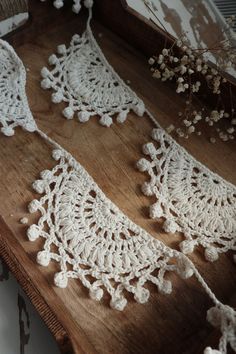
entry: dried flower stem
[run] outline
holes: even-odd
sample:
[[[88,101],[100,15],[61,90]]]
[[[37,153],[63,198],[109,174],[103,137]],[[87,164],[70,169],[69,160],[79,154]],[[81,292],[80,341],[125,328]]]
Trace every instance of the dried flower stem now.
[[[185,107],[183,111],[178,113],[181,120],[180,126],[176,128],[171,127],[171,130],[176,132],[178,136],[187,138],[194,133],[200,135],[201,131],[197,129],[199,124],[204,121],[209,127],[213,127],[216,134],[224,141],[233,140],[236,135],[236,119],[231,84],[223,75],[226,69],[236,64],[236,50],[231,41],[231,37],[232,33],[231,28],[234,22],[233,16],[228,21],[228,28],[221,31],[225,39],[213,44],[211,48],[191,48],[185,33],[183,33],[180,39],[174,41],[169,48],[164,47],[159,55],[152,56],[149,60],[153,77],[159,79],[164,82],[168,80],[176,82],[176,92],[179,94],[184,93],[187,97]],[[205,107],[197,111],[194,106],[194,103],[199,96],[200,90],[207,86],[211,93],[217,97],[215,106],[213,110],[205,109]],[[206,61],[203,56],[212,52],[217,52],[220,54],[217,59],[215,68],[211,67]],[[229,87],[230,105],[230,112],[226,112],[224,100],[222,92],[227,86]],[[164,30],[168,33],[165,27],[158,18],[150,5],[150,1],[144,0],[145,5],[161,25]],[[226,127],[218,123],[224,118]],[[211,137],[209,141],[215,142],[215,137]]]

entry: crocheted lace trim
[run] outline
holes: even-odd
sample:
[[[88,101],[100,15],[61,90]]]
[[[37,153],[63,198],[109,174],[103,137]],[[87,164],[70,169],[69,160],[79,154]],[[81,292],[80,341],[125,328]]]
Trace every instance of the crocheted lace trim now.
[[[25,69],[23,64],[11,46],[6,42],[0,39],[0,122],[2,126],[1,129],[2,133],[7,136],[12,136],[14,133],[14,127],[20,126],[28,131],[33,132],[37,127],[28,105],[27,98],[25,93],[26,75]]]
[[[59,148],[53,151],[53,157],[58,163],[53,169],[41,172],[40,178],[33,183],[33,187],[36,192],[42,194],[41,198],[33,200],[29,205],[29,213],[40,212],[41,215],[37,223],[30,226],[27,232],[30,241],[35,241],[40,237],[44,238],[44,243],[37,255],[37,262],[42,266],[48,266],[51,261],[57,261],[61,270],[54,275],[54,285],[66,289],[69,278],[79,279],[84,286],[89,289],[89,295],[94,300],[101,300],[105,291],[111,295],[110,307],[122,311],[128,302],[124,295],[124,291],[132,293],[136,301],[143,304],[148,301],[150,293],[146,286],[148,282],[153,283],[161,293],[167,294],[171,293],[172,287],[171,281],[164,278],[167,272],[175,272],[185,279],[194,274],[209,296],[216,305],[207,312],[207,318],[210,323],[221,330],[222,336],[219,343],[219,350],[215,350],[209,347],[205,348],[204,354],[227,354],[227,344],[236,351],[236,312],[231,308],[219,302],[190,260],[183,254],[164,245],[131,221],[106,197],[83,167],[69,154],[64,150]],[[38,129],[39,134],[54,145],[58,145],[50,139]]]
[[[132,222],[107,198],[80,164],[69,154],[59,149],[53,151],[53,158],[59,161],[57,166],[50,171],[46,170],[41,173],[41,178],[33,183],[34,190],[43,195],[39,200],[35,199],[28,206],[31,213],[38,211],[42,214],[38,223],[30,226],[27,233],[29,240],[33,241],[42,236],[45,240],[43,248],[38,254],[37,260],[40,265],[47,266],[51,260],[58,261],[61,271],[55,274],[54,281],[56,285],[63,288],[67,286],[68,278],[78,278],[89,291],[91,297],[96,300],[100,300],[105,289],[111,296],[111,307],[122,311],[127,302],[123,294],[124,290],[134,294],[135,300],[143,304],[149,297],[149,291],[143,286],[148,282],[153,282],[162,293],[171,293],[171,282],[164,278],[166,271],[176,271],[185,278],[194,274],[182,254],[167,247]]]
[[[123,123],[130,109],[132,109],[141,116],[145,111],[158,129],[153,132],[154,139],[161,145],[156,149],[152,143],[145,145],[144,152],[149,156],[151,163],[144,159],[139,161],[138,166],[142,171],[147,171],[151,178],[150,182],[143,185],[143,190],[146,195],[153,195],[157,196],[157,201],[150,209],[150,217],[155,218],[166,218],[163,227],[165,231],[173,233],[178,231],[183,233],[186,239],[180,245],[180,249],[186,254],[193,252],[195,246],[202,245],[205,249],[205,256],[207,260],[212,261],[216,260],[219,254],[227,251],[236,249],[236,243],[234,239],[236,235],[236,187],[210,171],[191,156],[163,131],[155,119],[146,109],[143,103],[135,94],[120,78],[114,71],[105,58],[94,38],[90,27],[91,9],[87,29],[81,37],[77,35],[74,36],[68,49],[63,44],[58,47],[59,58],[54,53],[49,59],[50,64],[54,65],[54,69],[50,71],[46,68],[42,68],[43,81],[42,88],[53,88],[55,92],[52,96],[53,102],[66,101],[68,105],[63,112],[64,116],[70,119],[74,117],[74,112],[78,111],[78,119],[82,122],[89,120],[90,116],[96,114],[100,116],[100,123],[109,127],[112,123],[111,115],[118,113],[117,120]]]
[[[0,69],[1,80],[0,84],[1,98],[0,102],[1,114],[0,122],[6,130],[2,131],[7,135],[13,135],[15,126],[19,125],[30,131],[35,131],[44,139],[58,149],[53,152],[53,156],[59,163],[51,170],[42,171],[40,179],[34,182],[33,187],[38,193],[42,193],[42,197],[31,202],[28,210],[33,213],[37,211],[41,213],[38,223],[30,226],[27,233],[31,242],[41,236],[45,240],[42,248],[38,254],[37,259],[39,264],[46,266],[53,260],[59,263],[60,272],[55,275],[55,284],[61,287],[67,287],[68,278],[78,278],[89,291],[91,297],[96,300],[101,299],[105,290],[111,295],[111,306],[118,310],[122,310],[127,302],[123,291],[133,292],[135,300],[141,303],[148,301],[149,292],[145,285],[150,282],[156,285],[159,290],[164,293],[171,293],[171,283],[165,276],[167,272],[176,272],[184,278],[190,277],[193,273],[215,305],[208,312],[207,318],[212,324],[220,329],[222,334],[218,350],[207,347],[203,354],[227,354],[227,343],[236,351],[236,314],[233,309],[221,303],[214,295],[190,260],[183,254],[166,246],[133,223],[110,201],[104,195],[81,165],[77,162],[55,142],[37,128],[29,108],[25,93],[25,71],[23,65],[11,47],[1,40],[0,47]],[[150,116],[154,123],[158,125],[154,118]],[[173,141],[169,138],[167,145]],[[199,164],[199,169],[204,167]]]
[[[191,156],[168,135],[161,129],[154,129],[152,132],[152,137],[155,143],[149,142],[143,146],[143,153],[147,155],[147,159],[143,158],[137,163],[139,170],[148,172],[151,181],[143,183],[142,189],[143,193],[148,196],[156,196],[157,202],[150,207],[150,218],[164,218],[165,220],[163,227],[166,232],[174,233],[178,231],[183,233],[186,239],[180,243],[180,248],[183,253],[187,254],[193,252],[195,246],[200,245],[205,248],[205,258],[210,261],[214,261],[218,258],[218,254],[231,250],[236,250],[236,187],[229,183],[219,176],[212,172]]]
[[[76,111],[79,122],[87,122],[91,116],[100,115],[100,124],[108,127],[113,123],[112,116],[117,115],[117,122],[122,123],[125,121],[130,110],[133,110],[138,116],[143,116],[145,109],[143,102],[136,95],[123,81],[112,68],[107,61],[99,47],[93,35],[88,21],[87,29],[82,36],[74,35],[68,48],[63,44],[58,46],[57,51],[59,55],[52,54],[49,58],[49,63],[55,67],[50,72],[45,66],[41,72],[43,79],[41,83],[42,88],[47,89],[51,88],[55,91],[52,95],[52,101],[55,103],[66,102],[67,106],[63,111],[63,115],[68,119],[72,119]]]

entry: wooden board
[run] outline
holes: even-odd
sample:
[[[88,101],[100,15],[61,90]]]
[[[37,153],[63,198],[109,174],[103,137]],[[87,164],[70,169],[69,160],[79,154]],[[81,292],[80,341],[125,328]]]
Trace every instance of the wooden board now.
[[[204,291],[194,278],[184,281],[174,275],[170,276],[173,282],[173,293],[167,296],[157,293],[155,288],[150,286],[151,298],[148,304],[142,305],[135,303],[131,298],[128,306],[124,312],[120,313],[109,308],[109,297],[105,296],[100,304],[88,298],[88,293],[77,280],[71,280],[67,289],[59,289],[53,286],[53,276],[58,267],[53,263],[46,269],[35,264],[35,258],[41,244],[40,240],[35,243],[29,242],[26,237],[27,226],[19,224],[19,219],[24,216],[29,216],[32,223],[37,217],[27,215],[27,204],[37,196],[31,189],[31,185],[42,170],[53,167],[55,163],[50,156],[51,148],[39,136],[17,129],[15,136],[11,138],[0,135],[0,213],[2,218],[0,225],[0,253],[6,261],[55,337],[63,353],[136,354],[169,353],[186,354],[201,353],[207,345],[216,346],[219,333],[206,322],[206,311],[212,304]],[[75,120],[69,122],[61,117],[62,105],[53,105],[50,100],[51,93],[40,88],[40,69],[46,64],[48,56],[55,51],[57,44],[68,43],[72,35],[82,30],[85,19],[59,11],[48,28],[21,37],[20,42],[13,38],[16,50],[28,69],[27,93],[32,111],[39,127],[69,151],[87,170],[110,199],[118,205],[132,220],[171,247],[176,247],[181,235],[168,235],[162,232],[158,222],[148,219],[148,207],[153,200],[142,195],[140,187],[147,177],[135,169],[135,163],[141,156],[141,145],[149,140],[152,124],[146,117],[140,118],[131,113],[125,125],[114,124],[110,129],[99,126],[96,116],[84,125]],[[100,24],[92,22],[95,34],[105,54],[110,62],[125,80],[130,80],[131,86],[142,98],[163,126],[167,126],[174,121],[184,102],[169,86],[152,79],[147,66],[146,58]],[[211,264],[204,260],[202,250],[198,250],[191,258],[209,285],[221,301],[236,307],[236,274],[232,254],[222,255],[217,263]],[[201,137],[194,137],[186,141],[180,140],[192,154],[209,167],[230,181],[236,183],[236,163],[235,142],[211,144],[206,140],[207,132]],[[49,4],[39,4],[45,7],[45,14],[49,17]]]

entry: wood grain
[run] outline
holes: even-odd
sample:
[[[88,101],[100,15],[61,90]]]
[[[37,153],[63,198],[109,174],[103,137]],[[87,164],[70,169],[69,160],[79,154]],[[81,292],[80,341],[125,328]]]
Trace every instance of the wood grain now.
[[[131,300],[125,311],[120,313],[110,309],[108,295],[99,304],[89,299],[87,290],[82,287],[79,281],[71,280],[67,289],[59,289],[53,286],[53,274],[58,268],[56,264],[52,264],[46,269],[35,264],[35,258],[42,242],[30,243],[26,237],[26,226],[19,223],[21,217],[28,216],[32,223],[36,217],[27,215],[27,204],[37,196],[31,189],[32,182],[38,177],[41,170],[52,168],[55,164],[50,156],[51,148],[37,135],[17,129],[15,136],[11,138],[0,135],[0,213],[7,226],[0,224],[0,244],[7,245],[0,248],[0,253],[4,255],[6,249],[23,268],[22,273],[35,290],[36,300],[31,299],[37,309],[37,301],[45,303],[38,310],[61,346],[63,352],[70,352],[70,342],[74,353],[125,354],[161,353],[190,354],[202,353],[204,348],[208,345],[216,346],[219,333],[207,324],[205,317],[207,310],[212,304],[204,291],[194,278],[184,281],[173,275],[169,276],[173,282],[173,293],[167,296],[158,294],[155,288],[150,286],[152,296],[148,304],[140,305]],[[168,235],[162,232],[159,223],[148,218],[148,210],[151,200],[140,193],[140,185],[148,178],[135,169],[135,162],[141,157],[141,145],[149,140],[152,124],[146,117],[140,118],[131,113],[125,125],[114,124],[110,129],[99,126],[96,116],[84,125],[75,120],[67,121],[60,116],[63,105],[53,105],[50,100],[50,92],[40,90],[40,69],[46,64],[48,56],[53,52],[58,44],[68,43],[73,34],[81,31],[84,25],[84,18],[70,15],[65,10],[64,23],[62,12],[58,13],[58,20],[34,36],[26,35],[16,46],[16,50],[28,69],[27,93],[32,111],[39,127],[69,151],[87,170],[110,199],[135,222],[155,237],[175,248],[182,235]],[[151,79],[145,57],[100,24],[93,22],[95,34],[105,54],[110,62],[125,80],[130,80],[132,87],[144,101],[163,126],[167,126],[176,120],[176,114],[184,104],[183,100],[166,85]],[[206,138],[209,132],[205,131],[203,136],[180,141],[195,157],[231,182],[236,183],[236,164],[235,143],[219,143],[211,145]],[[236,274],[231,254],[224,255],[214,264],[207,263],[203,257],[203,252],[199,248],[191,258],[209,285],[221,301],[235,306]],[[64,339],[67,344],[65,349],[62,344]],[[54,321],[46,319],[52,316]]]

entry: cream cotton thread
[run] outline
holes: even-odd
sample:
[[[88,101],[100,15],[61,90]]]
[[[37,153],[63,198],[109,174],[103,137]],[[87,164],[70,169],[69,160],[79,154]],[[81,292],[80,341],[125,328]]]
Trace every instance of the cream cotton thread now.
[[[49,58],[49,63],[55,67],[50,71],[45,66],[41,72],[43,79],[40,86],[44,89],[53,89],[52,100],[55,103],[66,102],[67,106],[63,111],[64,118],[72,119],[77,111],[78,120],[82,123],[87,122],[92,116],[96,115],[100,116],[100,124],[109,127],[113,122],[112,116],[116,114],[118,123],[122,123],[126,120],[128,113],[132,110],[139,116],[143,116],[145,109],[144,103],[123,81],[109,64],[98,45],[93,35],[90,25],[90,20],[92,16],[91,8],[89,8],[89,17],[86,30],[81,36],[77,35],[73,36],[68,48],[63,44],[58,46],[57,50],[58,55],[52,54]]]
[[[127,301],[123,294],[123,290],[131,292],[137,302],[144,303],[148,301],[149,291],[145,286],[148,281],[156,285],[159,291],[166,294],[170,293],[172,288],[170,281],[163,278],[166,272],[174,271],[185,280],[195,274],[195,276],[215,305],[207,311],[207,319],[214,327],[219,328],[222,334],[219,343],[219,351],[207,346],[203,354],[227,354],[227,344],[236,352],[236,313],[234,309],[221,303],[216,297],[191,261],[183,254],[166,246],[131,221],[106,197],[83,167],[63,148],[38,129],[37,133],[54,147],[53,158],[59,163],[51,170],[46,170],[41,173],[40,178],[33,183],[33,190],[43,195],[39,200],[35,199],[28,205],[30,213],[40,212],[41,216],[36,224],[30,226],[27,233],[29,240],[34,241],[41,237],[45,239],[43,247],[38,253],[37,262],[42,266],[48,266],[52,259],[60,264],[61,271],[55,274],[54,281],[55,285],[62,288],[67,287],[68,278],[77,278],[89,290],[89,294],[92,299],[98,301],[104,296],[104,288],[111,296],[110,306],[114,309],[121,311],[125,308]],[[51,249],[51,245],[56,245],[58,249],[57,253]],[[91,275],[94,280],[86,279],[86,275]],[[71,265],[74,269],[69,271],[66,265]],[[158,269],[158,275],[151,274]],[[135,284],[130,283],[133,279],[137,280]],[[83,219],[82,225],[77,222]],[[59,221],[57,225],[52,220]],[[80,212],[86,210],[85,215]],[[92,224],[94,229],[89,228]],[[65,205],[59,207],[60,203]],[[98,203],[94,201],[98,198]],[[102,219],[97,217],[102,215]],[[92,209],[93,202],[95,205]],[[108,239],[104,238],[105,234]],[[91,244],[88,239],[92,240]],[[100,248],[96,247],[100,244]]]
[[[41,173],[41,178],[33,183],[33,188],[39,193],[43,194],[40,200],[36,199],[30,203],[29,209],[32,213],[38,210],[42,213],[39,221],[28,229],[28,236],[31,241],[40,236],[45,238],[43,249],[38,253],[37,261],[45,266],[53,259],[62,266],[62,271],[55,278],[56,284],[62,287],[66,287],[68,277],[79,277],[84,286],[90,288],[90,296],[97,300],[101,298],[105,287],[111,295],[111,306],[119,310],[123,310],[127,300],[123,297],[122,290],[127,288],[134,295],[136,300],[142,303],[148,300],[149,292],[144,286],[145,281],[153,281],[162,292],[169,293],[171,289],[170,282],[164,278],[165,272],[174,271],[185,278],[194,274],[215,305],[208,313],[207,317],[210,322],[221,330],[222,335],[219,345],[219,350],[215,350],[209,347],[205,350],[204,354],[226,354],[228,344],[236,351],[236,315],[234,310],[228,306],[222,304],[215,296],[190,260],[183,254],[166,246],[161,242],[153,238],[138,226],[133,223],[109,200],[105,196],[81,165],[57,143],[36,127],[36,132],[46,141],[54,146],[53,156],[59,163],[51,170],[46,170]],[[80,264],[75,264],[82,251],[82,256],[88,259],[93,244],[87,246],[85,251],[85,242],[82,250],[77,249],[73,255],[74,249],[78,244],[81,234],[70,234],[71,225],[66,220],[68,213],[67,205],[59,210],[56,216],[60,226],[58,230],[62,233],[58,237],[44,229],[42,223],[44,219],[49,221],[49,229],[55,227],[47,212],[47,207],[45,203],[49,201],[47,193],[51,196],[54,184],[63,190],[65,195],[57,195],[58,202],[62,198],[63,203],[67,204],[71,199],[71,194],[63,184],[63,180],[71,184],[72,190],[78,192],[73,194],[74,198],[78,197],[77,194],[84,195],[80,190],[87,191],[92,187],[95,191],[95,196],[92,192],[93,201],[96,196],[100,199],[99,206],[113,216],[103,219],[107,230],[114,223],[110,221],[115,218],[115,225],[124,225],[130,228],[128,234],[117,234],[111,238],[115,248],[110,251],[115,252],[113,267],[111,272],[114,282],[122,282],[121,286],[111,288],[105,277],[101,277],[102,282],[95,277],[104,269],[99,264],[94,275],[95,283],[91,284],[79,272]],[[129,284],[130,278],[126,273],[124,279],[120,273],[126,258],[120,259],[121,250],[120,243],[127,243],[131,245],[138,244],[134,249],[136,258],[132,259],[133,265],[137,258],[142,267],[145,259],[145,252],[150,265],[159,270],[158,276],[149,279],[150,274],[146,267],[143,273],[131,274],[136,276],[136,286]],[[67,272],[67,262],[75,265],[77,273]],[[25,109],[29,111],[28,102],[21,97],[22,103]],[[55,242],[59,245],[58,252],[49,248]],[[150,249],[157,252],[155,256],[156,264],[152,259]],[[104,258],[101,253],[97,259],[93,259],[94,264]],[[79,204],[72,204],[76,216]],[[67,258],[67,250],[72,251],[69,262]],[[21,83],[24,94],[25,80]],[[138,242],[131,239],[133,238],[138,238]],[[13,82],[18,90],[17,82]],[[85,211],[88,218],[89,210]],[[76,245],[72,245],[73,238]],[[86,267],[81,267],[84,272]],[[11,104],[9,100],[5,104]],[[93,238],[99,237],[99,233]],[[60,168],[62,172],[57,173]],[[107,244],[105,239],[103,245]],[[57,180],[52,183],[52,179]]]
[[[32,133],[37,127],[34,119],[29,108],[25,90],[26,74],[24,66],[22,62],[13,49],[7,42],[0,39],[0,114],[1,132],[7,136],[13,136],[15,127],[19,126]]]
[[[138,169],[143,172],[147,172],[150,177],[149,181],[144,183],[142,187],[143,193],[148,196],[155,196],[157,200],[150,208],[150,217],[156,219],[164,218],[165,220],[163,227],[165,231],[171,233],[182,232],[186,239],[180,243],[180,248],[183,253],[188,254],[194,252],[194,247],[200,245],[205,248],[205,258],[209,261],[214,261],[218,259],[218,255],[229,250],[236,250],[236,187],[211,171],[194,158],[162,129],[151,114],[147,112],[150,118],[158,128],[152,131],[152,137],[155,143],[149,142],[143,146],[143,152],[147,157],[139,160],[137,164]]]
[[[60,287],[67,287],[68,278],[78,278],[89,291],[91,297],[96,300],[100,300],[104,289],[111,295],[111,307],[122,311],[127,302],[123,294],[124,290],[133,293],[135,300],[143,304],[149,299],[149,291],[144,286],[148,281],[156,285],[161,293],[171,293],[171,282],[164,278],[166,272],[175,271],[184,278],[191,276],[193,272],[191,268],[180,253],[167,247],[132,222],[107,198],[80,164],[69,154],[61,149],[55,149],[52,156],[59,164],[50,171],[46,170],[41,173],[41,178],[33,183],[33,187],[36,192],[44,195],[39,200],[35,199],[28,205],[31,213],[40,212],[41,216],[37,224],[31,225],[27,232],[29,240],[34,241],[40,236],[45,238],[44,248],[38,253],[37,260],[40,265],[47,266],[51,260],[56,260],[60,265],[61,271],[55,275],[54,280],[55,284]],[[57,245],[58,252],[52,252],[51,245]],[[177,260],[177,265],[168,262],[173,258]],[[93,276],[94,282],[89,281],[89,276]],[[68,269],[67,265],[73,266],[73,270]],[[156,269],[158,274],[152,275]]]
[[[128,97],[135,97],[128,109],[125,105],[118,115],[116,120],[123,122],[135,101],[134,110],[141,116],[145,111],[158,129],[152,131],[158,145],[158,140],[163,142],[159,150],[151,143],[146,144],[143,148],[144,153],[152,160],[151,162],[146,159],[141,159],[136,166],[142,171],[147,171],[151,178],[150,182],[146,182],[142,188],[145,195],[156,195],[157,202],[150,207],[150,218],[166,218],[163,227],[164,231],[174,233],[178,231],[183,233],[186,239],[180,243],[180,250],[186,254],[193,252],[195,246],[201,245],[205,250],[205,258],[209,261],[216,261],[220,253],[236,249],[236,188],[212,172],[193,158],[180,146],[161,128],[156,120],[146,109],[143,103],[130,88],[126,86],[122,80],[114,71],[105,58],[92,33],[90,23],[92,16],[92,11],[90,7],[87,29],[82,36],[75,35],[68,49],[63,44],[57,48],[62,57],[58,57],[54,54],[50,56],[49,62],[56,67],[51,71],[46,68],[42,69],[43,80],[41,84],[43,88],[52,88],[55,92],[51,95],[54,102],[66,101],[69,105],[64,110],[64,115],[69,119],[73,118],[74,112],[78,110],[78,119],[82,122],[88,121],[90,117],[96,113],[100,115],[100,123],[109,127],[112,123],[112,114],[118,113],[116,109],[108,114],[105,102],[109,102],[113,92],[113,97],[126,97],[125,91],[128,90]],[[98,81],[102,82],[103,94],[103,99],[100,98],[100,92],[93,83],[96,78],[96,71],[92,70],[92,74],[86,69],[93,67],[92,62],[97,61],[93,58],[99,58]],[[115,81],[119,83],[120,96],[109,89]],[[92,107],[93,96],[96,102],[102,102],[101,105],[105,110],[97,105]],[[212,199],[212,203],[204,204],[207,196]],[[160,152],[167,157],[158,159],[157,154]],[[189,169],[184,177],[182,168]],[[170,160],[170,156],[174,157],[175,153],[175,161]],[[205,198],[201,201],[203,191]],[[178,207],[174,207],[174,203],[178,203]],[[77,69],[71,69],[74,64]],[[202,189],[197,193],[197,187]],[[194,187],[196,194],[192,195]],[[165,144],[172,144],[169,148]],[[223,208],[219,203],[224,203]],[[79,81],[76,72],[79,73]],[[117,108],[121,104],[116,103]],[[165,135],[165,143],[162,141]],[[80,88],[79,82],[83,83]],[[180,180],[185,177],[185,181]]]

